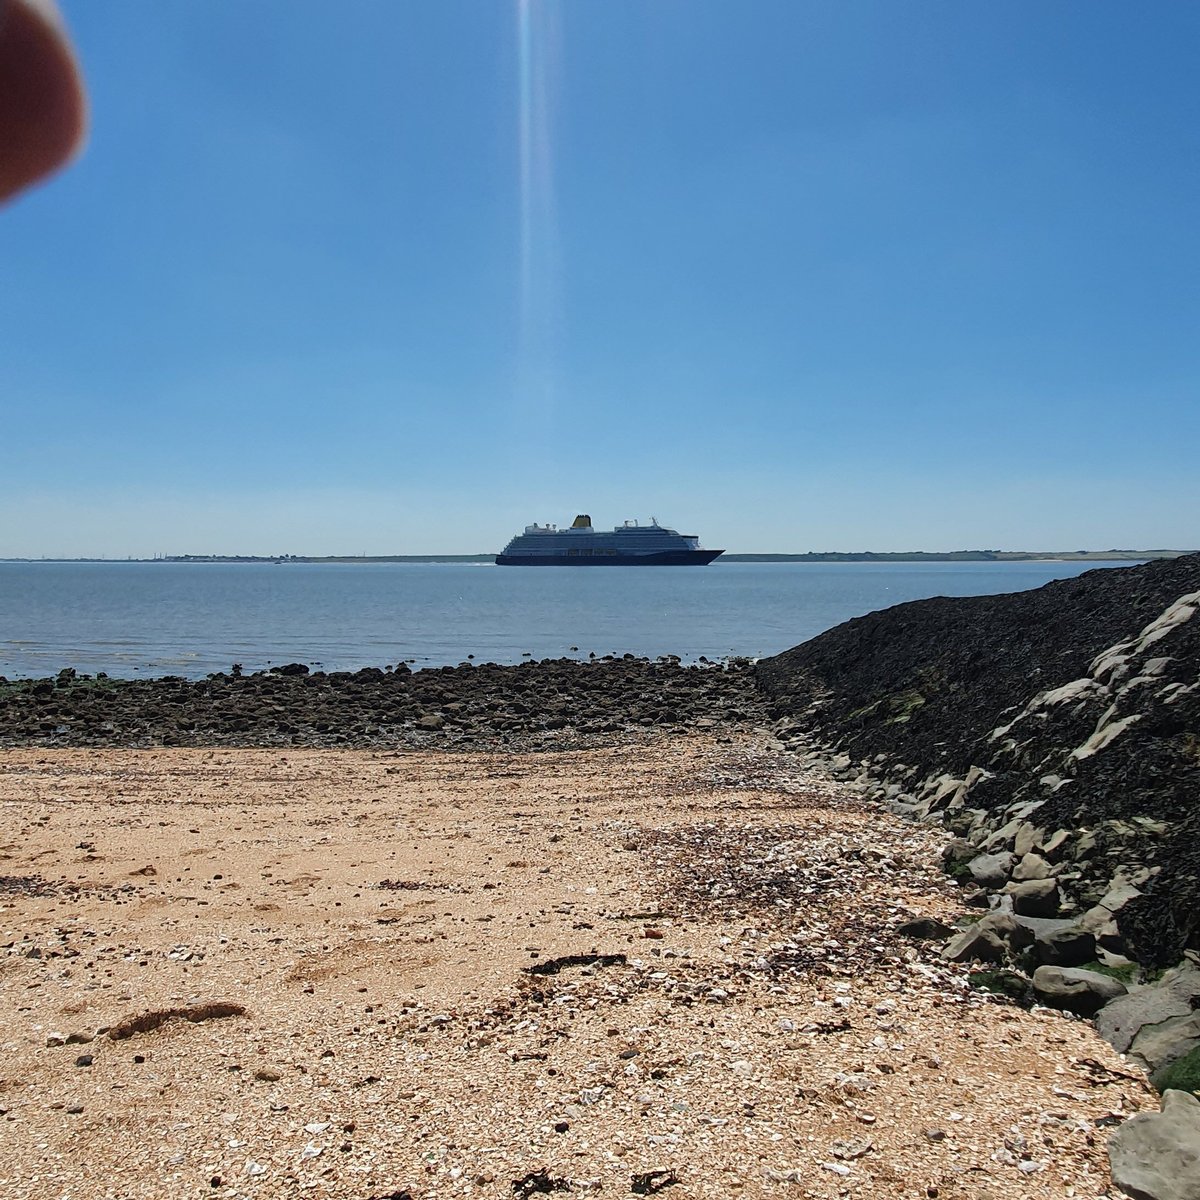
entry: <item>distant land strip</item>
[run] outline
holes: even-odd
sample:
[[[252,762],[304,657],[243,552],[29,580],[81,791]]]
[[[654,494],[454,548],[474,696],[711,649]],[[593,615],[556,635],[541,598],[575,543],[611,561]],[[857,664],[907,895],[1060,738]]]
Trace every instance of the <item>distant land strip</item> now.
[[[1166,549],[1140,550],[1113,549],[1102,551],[1010,551],[990,550],[875,552],[727,553],[715,562],[801,563],[862,562],[1019,562],[1023,561],[1072,562],[1135,562],[1177,558],[1197,551]],[[202,555],[186,554],[157,556],[153,558],[40,558],[18,557],[0,558],[0,562],[53,562],[226,563],[323,564],[384,563],[492,563],[495,554],[454,555],[316,556],[294,555],[263,556],[245,555]]]

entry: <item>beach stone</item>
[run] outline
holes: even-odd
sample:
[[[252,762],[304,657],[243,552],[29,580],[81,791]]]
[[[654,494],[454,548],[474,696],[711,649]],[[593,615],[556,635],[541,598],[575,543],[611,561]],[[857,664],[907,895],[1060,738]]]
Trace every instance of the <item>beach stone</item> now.
[[[942,856],[943,867],[948,870],[958,865],[967,863],[976,856],[978,852],[974,844],[964,838],[954,838],[943,847]]]
[[[1092,961],[1096,956],[1095,939],[1089,930],[1083,928],[1078,919],[1066,917],[1035,917],[1013,914],[1017,923],[1031,934],[1034,953],[1039,963],[1049,963],[1053,965],[1073,966]],[[1075,962],[1064,961],[1082,954],[1087,955]]]
[[[1096,945],[1094,936],[1070,918],[1041,918],[1018,915],[1014,918],[1020,927],[1028,931],[1032,936],[1033,955],[1039,965],[1078,966],[1091,961],[1096,957]]]
[[[1092,934],[1073,925],[1068,928],[1051,932],[1035,938],[1034,953],[1038,963],[1068,967],[1075,967],[1094,961],[1096,954],[1096,942]]]
[[[1022,882],[1049,878],[1051,874],[1051,865],[1039,855],[1031,852],[1022,856],[1013,869],[1012,878],[1015,882]]]
[[[1127,989],[1119,981],[1092,971],[1048,965],[1037,967],[1032,978],[1033,987],[1039,1001],[1047,1006],[1066,1010],[1086,1016],[1092,1016],[1109,1002],[1125,994]]]
[[[1014,914],[1014,919],[1019,926],[1027,931],[1031,935],[1030,942],[1066,930],[1079,927],[1079,921],[1066,917],[1037,917]]]
[[[1087,911],[1079,920],[1080,927],[1092,932],[1096,939],[1097,944],[1114,953],[1123,953],[1126,947],[1117,922],[1110,910],[1097,905]]]
[[[1200,1002],[1200,971],[1186,966],[1168,971],[1156,985],[1138,988],[1107,1005],[1097,1017],[1096,1026],[1101,1036],[1120,1053],[1128,1052],[1142,1029],[1189,1016],[1193,1011],[1193,1001]]]
[[[951,962],[981,961],[998,963],[1004,961],[1007,953],[1007,944],[993,932],[986,930],[981,930],[976,926],[964,931],[949,941],[942,951],[942,957]]]
[[[1109,1138],[1108,1147],[1113,1182],[1135,1200],[1200,1200],[1200,1101],[1186,1092],[1171,1090],[1164,1093],[1161,1113],[1140,1113],[1117,1128]]]
[[[1010,884],[1004,890],[1011,897],[1014,912],[1021,916],[1044,917],[1053,917],[1058,913],[1060,906],[1060,898],[1057,881],[1051,879],[1033,879],[1022,882]]]
[[[1059,829],[1049,836],[1043,839],[1040,849],[1043,857],[1052,862],[1057,861],[1061,852],[1070,840],[1071,832],[1067,830]]]
[[[897,927],[897,932],[904,936],[924,940],[944,939],[955,933],[954,928],[935,918],[926,916],[916,918],[905,922]]]
[[[1010,951],[1018,950],[1031,943],[1033,935],[1020,927],[1010,914],[993,912],[952,939],[942,951],[942,957],[949,961],[958,962],[970,961],[1003,962]]]
[[[871,1138],[863,1137],[836,1141],[832,1144],[831,1148],[834,1158],[845,1161],[851,1161],[862,1157],[875,1147]]]
[[[1118,874],[1111,882],[1108,890],[1097,905],[1113,914],[1118,913],[1125,905],[1143,893],[1124,876]]]
[[[1152,1080],[1165,1069],[1200,1047],[1200,1009],[1184,1017],[1173,1018],[1157,1025],[1144,1027],[1135,1038],[1129,1053],[1131,1057],[1141,1061],[1152,1074]]]
[[[967,868],[974,882],[982,887],[993,888],[1000,888],[1008,882],[1015,857],[1010,853],[979,854],[967,863]]]
[[[1026,820],[1020,826],[1014,835],[1013,852],[1019,859],[1023,859],[1034,852],[1038,844],[1042,831]]]

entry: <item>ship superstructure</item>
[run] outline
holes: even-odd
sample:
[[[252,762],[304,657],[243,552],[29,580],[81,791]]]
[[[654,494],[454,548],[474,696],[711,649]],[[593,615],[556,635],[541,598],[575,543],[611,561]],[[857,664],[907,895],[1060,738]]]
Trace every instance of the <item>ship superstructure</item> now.
[[[513,538],[495,560],[498,565],[544,565],[567,566],[634,565],[706,565],[722,554],[723,550],[707,550],[700,547],[698,535],[683,534],[659,524],[654,517],[648,525],[629,520],[611,530],[594,530],[589,514],[578,514],[569,528],[561,529],[551,524],[526,526],[524,532]]]

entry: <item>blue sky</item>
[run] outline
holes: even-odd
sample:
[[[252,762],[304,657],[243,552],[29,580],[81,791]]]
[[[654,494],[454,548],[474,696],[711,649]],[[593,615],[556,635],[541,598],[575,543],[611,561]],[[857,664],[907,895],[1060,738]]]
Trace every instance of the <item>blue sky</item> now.
[[[644,0],[525,1],[275,0],[63,0],[91,94],[92,136],[77,164],[0,212],[0,555],[144,555],[164,553],[470,553],[497,550],[519,526],[590,512],[599,525],[653,514],[728,550],[1197,547],[1200,344],[1200,92],[1195,85],[1200,9],[1187,4]]]

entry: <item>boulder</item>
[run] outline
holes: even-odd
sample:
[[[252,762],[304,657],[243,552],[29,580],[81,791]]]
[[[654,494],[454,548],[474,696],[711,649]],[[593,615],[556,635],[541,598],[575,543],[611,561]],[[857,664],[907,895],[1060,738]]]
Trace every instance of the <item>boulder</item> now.
[[[1012,898],[1013,910],[1017,915],[1036,917],[1053,917],[1058,913],[1060,906],[1060,898],[1057,881],[1048,879],[1033,879],[1008,885],[1004,891]]]
[[[1018,925],[1011,915],[1003,913],[994,913],[988,915],[953,938],[942,951],[942,957],[952,962],[980,961],[1002,963],[1011,951],[1018,951],[1032,942],[1032,934]]]
[[[1064,847],[1070,840],[1071,835],[1070,831],[1060,829],[1042,840],[1041,849],[1042,855],[1051,861],[1056,861]]]
[[[1082,969],[1044,965],[1037,968],[1032,979],[1034,990],[1040,1002],[1050,1007],[1062,1009],[1091,1017],[1107,1004],[1126,993],[1126,987],[1118,981],[1102,974]]]
[[[1129,1051],[1130,1057],[1140,1061],[1152,1075],[1152,1080],[1164,1070],[1200,1047],[1200,1009],[1186,1016],[1174,1017],[1158,1024],[1145,1026],[1137,1034]]]
[[[1128,1052],[1142,1029],[1189,1016],[1193,1011],[1193,1000],[1200,1004],[1200,971],[1187,965],[1169,971],[1153,986],[1140,987],[1108,1005],[1098,1017],[1096,1022],[1098,1033],[1120,1053]]]
[[[1076,967],[1093,961],[1096,957],[1096,944],[1094,935],[1068,920],[1056,921],[1045,920],[1039,923],[1056,926],[1035,934],[1033,948],[1034,957],[1038,963],[1067,967]],[[1034,920],[1029,917],[1022,920]]]
[[[1024,821],[1014,835],[1013,852],[1020,858],[1024,858],[1035,851],[1039,843],[1043,831],[1030,822]]]
[[[1141,1113],[1117,1128],[1109,1138],[1108,1147],[1113,1182],[1136,1200],[1200,1200],[1200,1100],[1185,1092],[1172,1090],[1164,1093],[1161,1113]]]
[[[1049,878],[1052,873],[1050,864],[1038,854],[1030,852],[1020,858],[1012,872],[1012,879],[1016,882],[1022,882],[1032,880],[1039,880]]]
[[[968,862],[977,855],[977,849],[972,843],[964,838],[954,838],[944,846],[942,853],[943,868],[950,872],[954,867]]]
[[[1098,905],[1113,914],[1117,913],[1128,903],[1143,894],[1124,874],[1119,873],[1112,880],[1107,891],[1099,901]]]
[[[1097,944],[1111,952],[1121,954],[1126,950],[1125,943],[1113,914],[1109,909],[1096,905],[1088,910],[1079,920],[1080,927],[1094,934]]]
[[[989,835],[984,843],[984,848],[989,852],[998,852],[1003,848],[1011,848],[1014,844],[1016,836],[1024,822],[1018,817],[1008,821]]]
[[[1007,883],[1015,858],[1010,852],[978,855],[967,863],[967,868],[974,882],[982,887],[997,889]]]
[[[1018,924],[1032,935],[1031,942],[1066,930],[1078,928],[1078,923],[1075,919],[1063,917],[1044,918],[1019,915],[1014,918]]]

